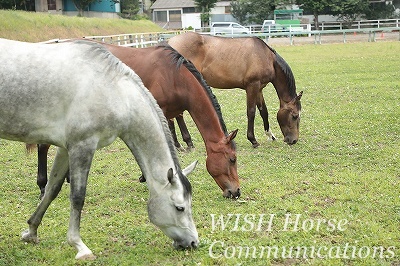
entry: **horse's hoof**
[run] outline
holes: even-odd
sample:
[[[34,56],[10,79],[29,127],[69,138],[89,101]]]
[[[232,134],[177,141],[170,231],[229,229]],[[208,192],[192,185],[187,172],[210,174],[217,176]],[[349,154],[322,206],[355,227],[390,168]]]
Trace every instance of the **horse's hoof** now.
[[[96,258],[96,256],[92,253],[83,255],[79,255],[79,253],[78,253],[75,258],[75,259],[80,260],[95,260]]]
[[[273,141],[277,139],[273,134],[271,131],[267,131],[265,132],[268,137],[269,142],[270,141]]]
[[[186,150],[187,153],[189,153],[194,150],[194,146],[188,146]]]
[[[182,146],[178,147],[176,147],[177,151],[180,152],[185,152],[185,148]]]
[[[23,231],[21,235],[22,236],[22,240],[26,242],[28,242],[35,243],[35,244],[39,243],[38,237],[36,235],[32,236],[28,228],[27,230]]]
[[[253,148],[256,148],[261,145],[257,142],[252,144]]]
[[[146,177],[145,179],[144,175],[143,175],[139,177],[139,182],[143,183],[146,182]]]

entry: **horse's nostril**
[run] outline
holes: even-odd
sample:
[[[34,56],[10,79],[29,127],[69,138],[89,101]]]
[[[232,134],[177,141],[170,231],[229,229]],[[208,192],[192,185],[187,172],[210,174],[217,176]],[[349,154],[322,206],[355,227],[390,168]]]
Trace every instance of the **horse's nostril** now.
[[[193,248],[197,248],[198,246],[197,242],[196,241],[192,241],[191,244],[192,249]]]
[[[241,194],[240,189],[241,188],[238,188],[236,197],[239,198]]]

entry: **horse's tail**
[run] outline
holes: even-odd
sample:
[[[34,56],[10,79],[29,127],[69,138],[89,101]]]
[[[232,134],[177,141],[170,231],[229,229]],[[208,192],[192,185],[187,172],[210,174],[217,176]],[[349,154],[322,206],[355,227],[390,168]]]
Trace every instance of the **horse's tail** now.
[[[31,153],[36,149],[37,145],[35,144],[26,144],[26,151],[29,155]]]

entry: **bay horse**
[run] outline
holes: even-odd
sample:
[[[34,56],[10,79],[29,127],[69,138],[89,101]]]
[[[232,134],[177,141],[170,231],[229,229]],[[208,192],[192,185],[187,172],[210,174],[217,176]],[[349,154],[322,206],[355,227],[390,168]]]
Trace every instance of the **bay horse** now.
[[[186,177],[195,167],[195,162],[182,171],[174,147],[165,117],[152,96],[135,72],[125,65],[102,46],[92,42],[80,41],[55,45],[28,43],[0,39],[0,138],[28,143],[47,143],[58,146],[57,151],[44,196],[28,222],[30,228],[22,233],[22,240],[37,242],[37,230],[48,207],[57,196],[62,186],[66,172],[69,171],[70,183],[70,218],[67,239],[68,243],[77,249],[76,259],[95,259],[93,253],[83,242],[80,235],[80,220],[86,192],[88,175],[95,150],[111,144],[118,136],[128,146],[146,177],[149,190],[148,211],[149,219],[174,241],[174,248],[190,248],[198,246],[198,234],[191,215],[192,189],[190,183]]]
[[[168,43],[185,57],[193,63],[210,86],[222,89],[241,88],[246,90],[248,123],[247,128],[247,137],[254,148],[259,146],[254,134],[254,120],[257,107],[263,120],[265,133],[274,141],[275,137],[270,130],[268,119],[268,113],[262,90],[270,81],[274,86],[280,101],[280,108],[277,114],[277,119],[284,137],[284,142],[291,145],[298,141],[302,91],[297,96],[294,76],[289,66],[283,58],[263,41],[256,37],[231,38],[203,35],[192,32],[189,32],[172,37]]]
[[[237,129],[228,134],[218,102],[211,90],[193,64],[187,60],[169,45],[160,45],[155,47],[141,48],[132,48],[100,43],[124,63],[135,71],[141,78],[144,84],[152,94],[168,119],[173,118],[187,110],[193,119],[200,132],[205,144],[207,156],[206,165],[208,171],[223,192],[224,197],[238,198],[240,194],[239,178],[237,170],[236,146],[233,140],[237,133]],[[48,145],[38,145],[38,178],[37,182],[42,196],[47,182],[47,155]],[[141,181],[145,180],[142,176]]]

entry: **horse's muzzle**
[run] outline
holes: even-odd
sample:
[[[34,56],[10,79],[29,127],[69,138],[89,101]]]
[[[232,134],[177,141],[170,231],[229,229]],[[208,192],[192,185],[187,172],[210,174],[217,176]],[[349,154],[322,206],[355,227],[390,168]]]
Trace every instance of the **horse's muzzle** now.
[[[227,189],[223,192],[223,196],[227,198],[232,198],[236,199],[240,197],[241,194],[240,189],[239,187],[237,190],[233,190]]]
[[[188,242],[180,242],[174,241],[173,243],[173,247],[174,245],[175,249],[179,250],[192,249],[196,249],[199,245],[199,240],[196,239],[196,240],[191,241],[190,243]]]
[[[287,135],[284,139],[284,142],[288,144],[288,145],[292,145],[297,143],[298,139],[293,138],[291,137],[287,137]]]

